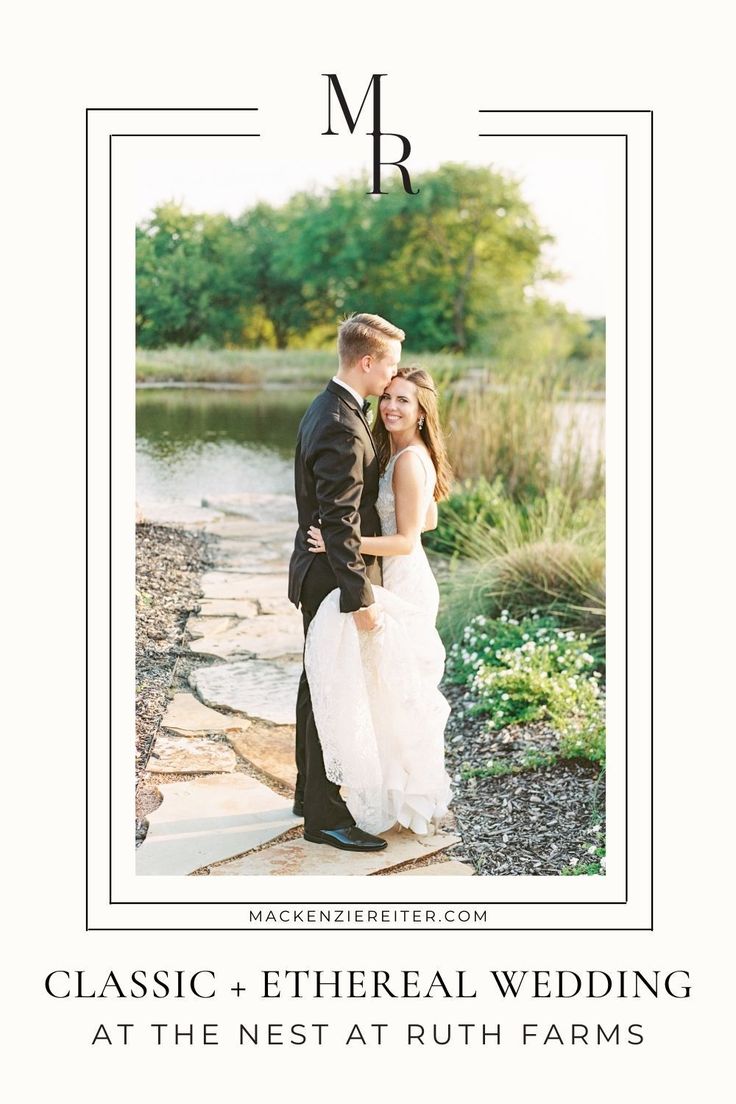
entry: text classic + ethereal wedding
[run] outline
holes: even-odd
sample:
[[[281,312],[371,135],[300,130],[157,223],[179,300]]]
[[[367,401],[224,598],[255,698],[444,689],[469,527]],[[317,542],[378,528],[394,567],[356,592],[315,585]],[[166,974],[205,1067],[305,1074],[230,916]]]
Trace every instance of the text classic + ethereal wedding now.
[[[248,991],[262,999],[405,999],[424,998],[471,999],[490,995],[507,999],[595,999],[658,998],[689,999],[692,989],[689,970],[638,970],[488,970],[471,977],[469,971],[359,970],[262,969],[246,985],[232,977],[220,986],[238,993]],[[152,998],[157,999],[211,999],[218,995],[217,978],[213,970],[186,971],[182,970],[135,970],[126,974],[109,972],[96,978],[88,971],[56,969],[44,978],[45,993],[56,999]]]

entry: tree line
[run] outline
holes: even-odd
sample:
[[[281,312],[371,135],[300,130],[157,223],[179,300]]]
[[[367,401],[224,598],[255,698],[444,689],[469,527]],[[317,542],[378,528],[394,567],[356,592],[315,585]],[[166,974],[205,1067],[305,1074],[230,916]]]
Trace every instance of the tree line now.
[[[279,207],[261,201],[234,219],[225,215],[188,213],[175,203],[162,203],[136,228],[138,345],[150,348],[199,342],[214,347],[320,347],[334,341],[336,320],[350,312],[365,310],[384,315],[406,330],[413,350],[520,356],[552,348],[558,356],[584,359],[601,354],[601,322],[590,323],[540,295],[540,282],[556,278],[545,262],[544,245],[553,240],[522,195],[519,182],[499,171],[460,164],[446,164],[417,178],[420,193],[368,196],[366,179],[349,180],[321,192],[301,192]]]

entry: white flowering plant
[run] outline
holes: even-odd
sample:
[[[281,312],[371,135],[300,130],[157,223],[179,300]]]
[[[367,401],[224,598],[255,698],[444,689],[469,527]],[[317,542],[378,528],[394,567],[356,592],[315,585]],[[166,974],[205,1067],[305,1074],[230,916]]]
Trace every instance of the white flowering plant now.
[[[577,859],[573,859],[560,871],[561,875],[571,876],[582,875],[594,876],[597,875],[605,875],[606,871],[606,857],[605,846],[592,846],[588,848],[588,853],[591,857],[588,862],[579,863]]]
[[[567,758],[580,757],[603,763],[605,756],[605,730],[602,679],[588,636],[563,629],[550,616],[542,617],[535,612],[519,621],[503,610],[500,620],[475,617],[466,628],[462,642],[451,649],[448,659],[451,679],[469,686],[472,703],[470,710],[473,714],[487,716],[489,728],[500,729],[512,724],[547,721],[560,737],[560,756]]]
[[[552,671],[583,675],[597,672],[596,678],[601,679],[602,675],[590,636],[564,629],[552,615],[540,615],[535,609],[520,620],[510,616],[509,611],[503,610],[499,618],[495,619],[480,615],[473,618],[465,628],[460,642],[451,646],[448,655],[447,672],[451,682],[468,685],[482,666],[506,668],[510,662],[509,651],[519,658],[532,656],[540,649],[546,649],[547,667]]]

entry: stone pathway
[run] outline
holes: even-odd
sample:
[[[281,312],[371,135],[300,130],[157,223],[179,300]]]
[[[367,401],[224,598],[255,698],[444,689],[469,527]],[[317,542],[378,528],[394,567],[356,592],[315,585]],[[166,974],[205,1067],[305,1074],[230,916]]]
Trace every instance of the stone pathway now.
[[[296,523],[291,496],[251,494],[205,498],[200,506],[150,506],[138,512],[147,521],[203,531],[213,538],[213,568],[203,576],[200,609],[187,623],[187,645],[194,664],[189,679],[191,691],[177,691],[169,703],[147,765],[147,775],[162,793],[162,804],[148,816],[148,832],[137,852],[137,873],[152,875],[355,875],[472,876],[472,866],[445,858],[444,852],[460,840],[445,829],[425,838],[395,829],[385,835],[389,847],[373,855],[355,855],[306,843],[297,830],[302,821],[293,815],[295,706],[303,643],[301,616],[286,598],[288,563]]]

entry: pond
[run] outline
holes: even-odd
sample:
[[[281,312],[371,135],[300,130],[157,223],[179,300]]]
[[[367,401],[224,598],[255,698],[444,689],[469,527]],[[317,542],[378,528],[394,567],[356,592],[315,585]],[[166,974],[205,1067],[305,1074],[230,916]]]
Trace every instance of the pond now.
[[[302,415],[317,392],[280,389],[268,390],[226,390],[197,387],[138,387],[136,408],[137,466],[136,498],[139,504],[168,503],[199,505],[203,496],[236,493],[291,493],[293,489],[293,454],[296,431]]]
[[[141,507],[155,503],[199,505],[203,497],[239,493],[293,493],[293,449],[299,421],[320,387],[299,391],[290,388],[254,389],[180,386],[146,387],[137,388],[137,501]],[[605,412],[603,402],[560,403],[556,412],[560,445],[572,420],[580,426],[590,461],[602,444]]]

